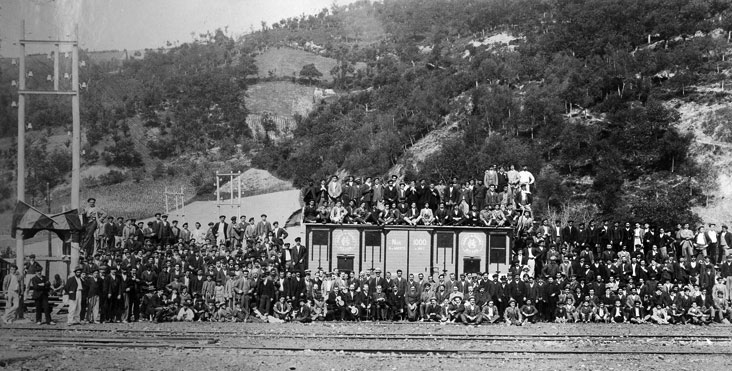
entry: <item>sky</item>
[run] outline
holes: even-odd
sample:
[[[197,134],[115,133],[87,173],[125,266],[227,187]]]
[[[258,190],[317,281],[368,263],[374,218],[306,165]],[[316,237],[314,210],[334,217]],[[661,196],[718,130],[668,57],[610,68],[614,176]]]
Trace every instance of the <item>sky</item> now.
[[[252,27],[259,29],[263,20],[270,24],[283,18],[316,13],[323,8],[329,8],[333,4],[343,5],[355,0],[0,0],[0,56],[7,57],[17,56],[19,52],[17,42],[20,36],[20,21],[25,19],[26,39],[44,39],[70,38],[73,34],[74,24],[78,24],[80,48],[90,50],[139,49],[164,47],[167,41],[185,43],[193,40],[192,32],[199,34],[228,26],[228,34],[236,36],[249,32]],[[36,52],[29,48],[28,53]]]

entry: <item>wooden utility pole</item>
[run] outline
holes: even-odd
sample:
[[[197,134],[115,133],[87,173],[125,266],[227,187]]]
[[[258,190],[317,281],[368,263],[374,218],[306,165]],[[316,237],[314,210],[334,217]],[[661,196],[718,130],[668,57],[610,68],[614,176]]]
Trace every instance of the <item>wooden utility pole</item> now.
[[[19,94],[18,101],[18,139],[17,146],[18,150],[17,179],[17,201],[21,202],[25,202],[25,174],[26,176],[25,164],[25,94]],[[25,48],[25,44],[21,42],[20,45],[19,71],[19,85],[18,83],[19,92],[25,91],[26,87],[25,56],[26,52]],[[24,262],[24,242],[22,233],[16,233],[16,262],[19,272],[23,272]],[[21,20],[20,40],[25,39],[25,21]]]

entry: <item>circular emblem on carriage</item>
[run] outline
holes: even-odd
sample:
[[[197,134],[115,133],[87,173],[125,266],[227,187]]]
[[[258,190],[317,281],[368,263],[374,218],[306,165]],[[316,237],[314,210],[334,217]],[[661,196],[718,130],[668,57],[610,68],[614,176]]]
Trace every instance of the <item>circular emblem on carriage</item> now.
[[[357,238],[351,233],[356,231],[334,231],[334,239],[335,245],[339,250],[343,252],[347,252],[354,251],[358,243]]]
[[[466,234],[461,237],[461,247],[465,254],[479,254],[481,249],[482,239],[474,233]]]

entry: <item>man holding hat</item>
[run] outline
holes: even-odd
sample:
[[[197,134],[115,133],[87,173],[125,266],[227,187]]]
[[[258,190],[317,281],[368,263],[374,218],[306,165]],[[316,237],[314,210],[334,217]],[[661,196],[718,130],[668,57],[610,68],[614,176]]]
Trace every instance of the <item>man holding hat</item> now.
[[[67,280],[64,289],[64,294],[68,296],[68,308],[67,325],[75,325],[80,324],[80,316],[82,304],[82,293],[83,285],[81,277],[82,268],[77,266],[74,270],[74,275]]]

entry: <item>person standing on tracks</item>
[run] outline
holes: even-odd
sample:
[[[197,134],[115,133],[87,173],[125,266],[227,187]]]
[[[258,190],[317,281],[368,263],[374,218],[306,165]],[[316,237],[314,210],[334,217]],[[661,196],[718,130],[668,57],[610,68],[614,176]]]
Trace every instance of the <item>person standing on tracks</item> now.
[[[102,288],[103,282],[99,275],[99,269],[97,268],[92,271],[92,275],[86,279],[88,288],[87,305],[87,319],[89,323],[100,322],[100,295]]]
[[[6,307],[2,322],[9,323],[15,321],[16,313],[20,305],[20,294],[22,291],[22,281],[18,272],[18,267],[14,264],[10,266],[8,274],[4,277],[2,289],[6,297]]]
[[[113,266],[110,269],[110,273],[104,280],[104,291],[106,295],[106,311],[105,309],[106,316],[103,320],[107,320],[111,323],[116,322],[121,322],[121,318],[120,303],[122,299],[122,292],[120,291],[122,286],[120,277],[117,274],[117,268]]]
[[[30,280],[28,289],[33,291],[31,296],[35,302],[36,324],[41,324],[42,315],[45,314],[45,324],[54,325],[55,323],[51,317],[51,308],[48,301],[51,285],[48,279],[42,275],[43,270],[42,266],[35,271],[35,275]]]
[[[83,296],[82,298],[83,283],[81,278],[82,268],[77,266],[74,270],[74,275],[67,280],[64,289],[64,294],[68,296],[68,308],[67,325],[76,325],[80,324],[80,318]]]

